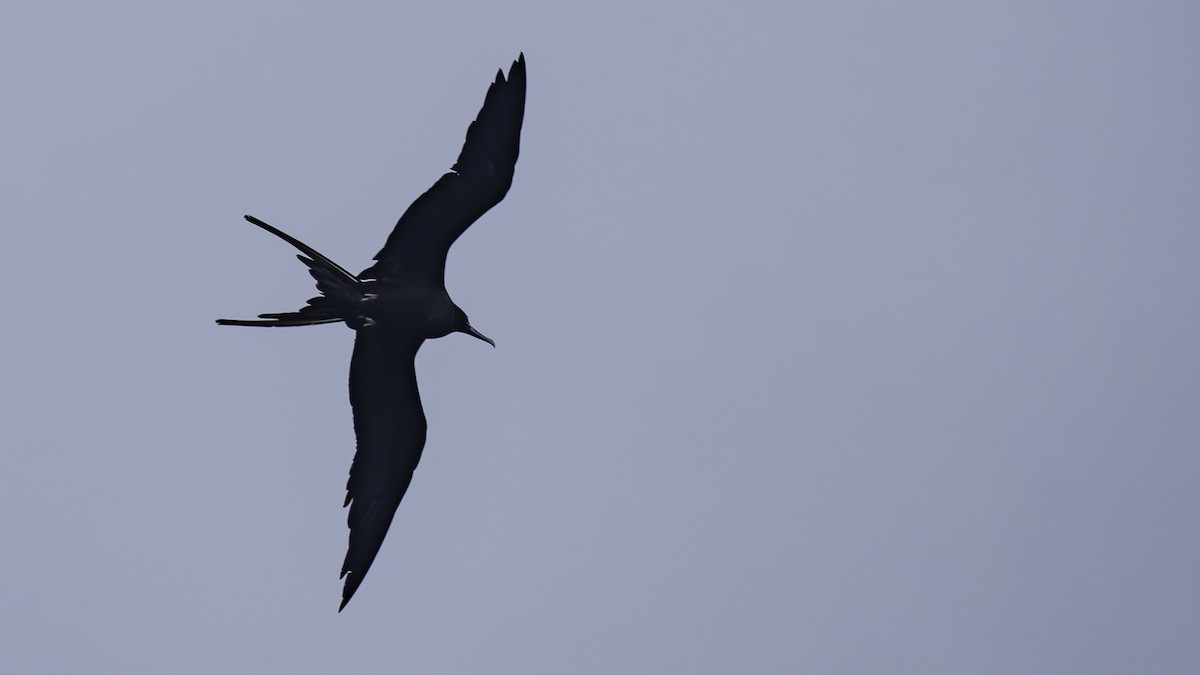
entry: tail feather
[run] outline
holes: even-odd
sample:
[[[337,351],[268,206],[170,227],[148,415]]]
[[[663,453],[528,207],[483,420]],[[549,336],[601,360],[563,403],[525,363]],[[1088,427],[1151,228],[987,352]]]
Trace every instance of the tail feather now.
[[[297,258],[309,268],[309,273],[316,282],[317,287],[325,297],[326,301],[331,301],[348,305],[352,305],[360,301],[363,296],[362,292],[359,288],[359,280],[353,277],[347,278],[335,270],[328,267],[319,260],[314,260],[297,254]]]
[[[249,222],[279,237],[299,250],[315,261],[320,261],[321,266],[335,272],[349,281],[357,282],[359,279],[308,245],[255,217],[250,215],[245,215],[244,218]]]
[[[296,257],[309,268],[309,273],[316,281],[322,295],[310,299],[306,306],[295,312],[265,313],[259,315],[259,320],[217,319],[217,325],[279,327],[313,325],[345,321],[352,315],[348,309],[355,307],[363,297],[359,279],[311,247],[297,239],[252,216],[246,215],[246,220],[284,240],[305,254]]]
[[[278,314],[269,320],[249,320],[217,319],[216,323],[220,325],[266,327],[285,327],[315,325],[339,322],[345,320],[339,317],[325,318],[302,318],[297,311],[294,318],[284,314]]]

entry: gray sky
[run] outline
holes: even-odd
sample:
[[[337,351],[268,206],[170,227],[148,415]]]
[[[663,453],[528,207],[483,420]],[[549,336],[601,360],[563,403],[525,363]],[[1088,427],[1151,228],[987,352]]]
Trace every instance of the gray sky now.
[[[1193,2],[1038,2],[594,3],[383,3],[333,11],[305,3],[208,3],[182,11],[144,3],[19,3],[0,11],[4,316],[0,488],[0,671],[19,673],[409,672],[414,673],[1194,673],[1200,665],[1200,352],[1200,79],[1200,6]],[[341,501],[354,443],[345,383],[353,334],[341,326],[272,331],[215,327],[212,319],[294,309],[316,291],[286,245],[240,220],[250,212],[298,236],[353,270],[364,268],[404,208],[451,165],[492,76],[524,49],[530,70],[522,155],[511,194],[452,249],[447,287],[497,349],[459,335],[426,344],[417,365],[431,431],[423,462],[371,574],[345,613],[336,614],[346,533]]]

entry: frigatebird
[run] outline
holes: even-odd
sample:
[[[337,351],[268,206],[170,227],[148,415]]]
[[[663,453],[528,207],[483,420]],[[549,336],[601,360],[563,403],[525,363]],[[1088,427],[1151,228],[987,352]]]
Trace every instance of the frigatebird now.
[[[460,331],[495,346],[493,341],[472,327],[465,312],[450,299],[444,284],[444,269],[449,248],[470,225],[504,198],[511,185],[518,155],[526,92],[526,70],[523,52],[510,68],[507,79],[500,69],[474,122],[469,125],[464,145],[454,166],[404,212],[371,266],[356,276],[306,244],[251,215],[245,219],[289,243],[304,254],[296,257],[307,266],[321,294],[297,311],[261,314],[258,320],[217,319],[219,325],[256,326],[299,326],[343,322],[356,332],[349,377],[349,393],[357,444],[347,486],[349,542],[341,573],[345,580],[339,612],[347,605],[373,563],[418,464],[426,439],[427,426],[419,395],[414,360],[423,341]]]

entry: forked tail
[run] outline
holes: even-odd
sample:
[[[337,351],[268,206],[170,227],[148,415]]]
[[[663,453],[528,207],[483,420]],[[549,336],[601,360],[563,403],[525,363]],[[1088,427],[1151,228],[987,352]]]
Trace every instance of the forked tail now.
[[[359,279],[314,249],[299,240],[253,216],[245,215],[246,220],[284,240],[305,254],[296,257],[308,267],[322,294],[309,300],[306,306],[295,312],[269,313],[260,314],[258,320],[217,319],[216,323],[221,325],[280,327],[313,325],[346,321],[350,316],[348,309],[354,307],[363,297]]]

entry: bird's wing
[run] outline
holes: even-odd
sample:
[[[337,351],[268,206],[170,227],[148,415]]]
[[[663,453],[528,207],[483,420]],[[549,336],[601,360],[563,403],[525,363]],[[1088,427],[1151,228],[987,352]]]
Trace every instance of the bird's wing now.
[[[443,285],[446,255],[453,242],[478,218],[504,198],[511,184],[518,155],[526,92],[526,68],[522,53],[511,67],[506,80],[501,69],[490,87],[478,116],[468,128],[464,145],[455,165],[412,204],[402,216],[384,246],[374,258],[377,262],[358,276],[365,279],[409,279],[431,285]]]
[[[349,545],[342,571],[345,581],[340,612],[354,594],[373,562],[419,462],[426,437],[426,423],[417,386],[414,359],[422,339],[399,336],[380,325],[357,330],[350,371],[349,384],[357,446],[347,486]]]

